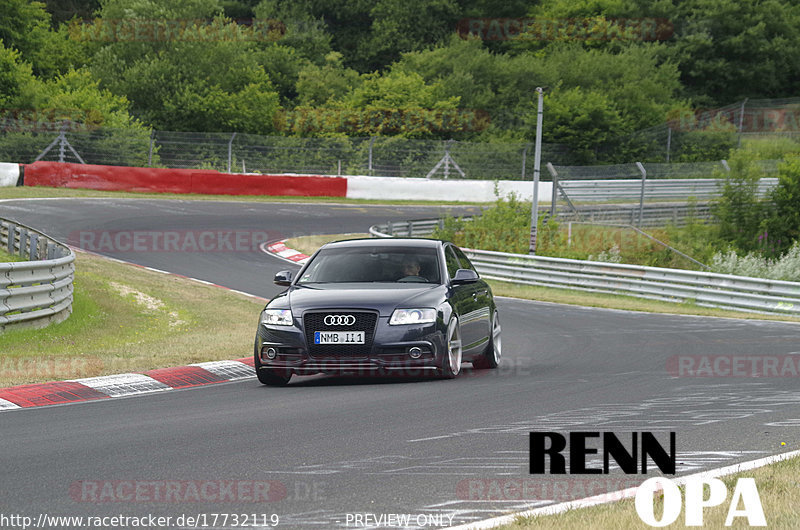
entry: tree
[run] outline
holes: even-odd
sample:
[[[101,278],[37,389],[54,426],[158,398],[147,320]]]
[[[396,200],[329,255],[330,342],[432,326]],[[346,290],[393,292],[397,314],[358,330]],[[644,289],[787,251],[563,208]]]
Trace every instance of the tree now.
[[[730,0],[696,0],[692,2],[678,2],[675,14],[676,39],[667,51],[680,67],[682,81],[689,95],[705,104],[726,104],[748,97],[778,97],[796,95],[800,89],[800,79],[796,74],[800,69],[800,4],[792,0],[764,0],[759,2]]]
[[[98,25],[101,29],[112,24],[144,25],[140,32],[123,31],[122,25],[114,27],[116,38],[109,41],[93,56],[91,69],[103,87],[128,98],[135,116],[156,129],[183,131],[239,131],[265,134],[273,131],[273,117],[280,104],[279,97],[261,63],[266,56],[258,41],[264,36],[221,16],[219,4],[213,0],[197,0],[193,2],[140,0],[132,4],[123,0],[110,0],[103,4]],[[181,23],[167,34],[169,21]],[[275,43],[265,41],[264,48],[270,49]]]
[[[31,66],[21,60],[21,54],[16,50],[5,47],[2,41],[0,41],[0,109],[32,109],[37,101],[38,84],[36,79],[33,75]]]
[[[754,250],[759,250],[759,234],[762,230],[762,223],[765,212],[765,205],[757,198],[758,183],[764,172],[755,162],[754,156],[750,153],[740,150],[733,150],[728,158],[730,171],[726,173],[719,170],[715,171],[715,177],[723,179],[720,199],[715,204],[713,209],[715,216],[720,220],[720,236],[731,244],[738,250],[748,252]]]

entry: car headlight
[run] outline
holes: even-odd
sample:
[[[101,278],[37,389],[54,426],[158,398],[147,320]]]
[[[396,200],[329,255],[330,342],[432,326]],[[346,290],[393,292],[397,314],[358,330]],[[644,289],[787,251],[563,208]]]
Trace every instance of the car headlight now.
[[[391,325],[406,325],[413,324],[432,323],[436,321],[436,312],[434,309],[426,308],[416,308],[412,309],[396,309],[391,316],[389,323]]]
[[[293,326],[293,317],[290,309],[266,309],[262,311],[260,323],[267,325],[286,326]]]

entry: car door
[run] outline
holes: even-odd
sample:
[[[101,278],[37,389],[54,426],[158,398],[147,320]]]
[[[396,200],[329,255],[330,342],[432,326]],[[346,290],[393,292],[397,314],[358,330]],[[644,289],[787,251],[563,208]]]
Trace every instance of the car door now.
[[[480,323],[477,319],[479,310],[477,283],[452,285],[453,296],[452,301],[459,318],[462,342],[464,353],[471,353],[478,347],[483,336]],[[454,251],[454,246],[449,244],[444,248],[448,273],[452,281],[458,269],[463,268]]]
[[[491,302],[490,289],[488,285],[484,280],[480,279],[477,283],[471,284],[473,288],[470,294],[475,302],[472,306],[476,337],[476,341],[482,343],[491,339]],[[459,260],[461,268],[477,271],[474,266],[460,248],[453,246],[454,253]]]

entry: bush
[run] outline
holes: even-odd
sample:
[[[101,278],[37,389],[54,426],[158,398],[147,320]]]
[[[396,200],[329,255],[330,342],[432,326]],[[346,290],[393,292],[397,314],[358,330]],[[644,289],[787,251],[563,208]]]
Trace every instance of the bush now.
[[[743,256],[738,255],[734,250],[716,253],[713,257],[710,265],[713,271],[720,273],[788,281],[800,281],[800,242],[795,242],[786,253],[776,259],[766,258],[755,252],[751,252]]]

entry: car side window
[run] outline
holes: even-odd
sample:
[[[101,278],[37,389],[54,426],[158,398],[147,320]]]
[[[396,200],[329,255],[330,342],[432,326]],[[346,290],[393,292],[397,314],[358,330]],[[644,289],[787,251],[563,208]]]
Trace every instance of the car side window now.
[[[451,279],[455,276],[456,272],[460,267],[459,262],[453,250],[452,246],[448,245],[445,249],[446,266]]]
[[[457,247],[451,247],[454,251],[461,264],[461,268],[470,269],[476,272],[478,272],[473,265],[467,257],[462,250]]]

